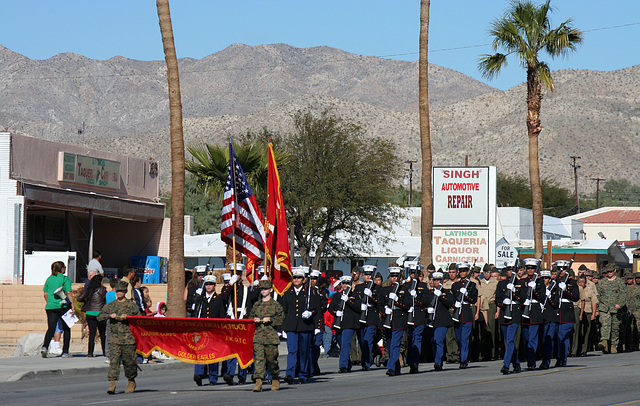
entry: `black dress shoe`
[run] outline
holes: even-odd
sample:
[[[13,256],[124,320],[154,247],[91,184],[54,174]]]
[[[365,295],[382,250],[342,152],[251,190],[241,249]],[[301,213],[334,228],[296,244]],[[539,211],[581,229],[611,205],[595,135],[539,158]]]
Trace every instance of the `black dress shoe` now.
[[[549,365],[544,363],[540,365],[538,369],[543,370],[545,370],[549,369]]]
[[[394,376],[396,375],[395,371],[389,369],[388,371],[387,369],[386,375],[390,376]]]
[[[514,372],[516,373],[520,373],[522,370],[520,364],[516,364],[514,367]]]
[[[434,364],[434,370],[437,371],[442,371],[443,368],[442,365],[435,363]]]
[[[534,367],[529,367],[531,366],[527,367],[527,371],[534,371],[537,369]]]
[[[500,371],[502,374],[507,375],[509,374],[509,368],[505,366],[503,366]]]
[[[348,369],[344,367],[343,367],[339,368],[338,374],[339,373],[347,373],[348,371]]]
[[[240,376],[238,376],[238,381],[240,385],[241,385],[245,384],[246,380],[246,379]]]
[[[233,378],[232,376],[228,374],[224,374],[223,376],[223,380],[230,386],[232,386],[234,385]]]
[[[293,384],[294,382],[294,378],[290,376],[285,376],[284,381],[289,384]]]
[[[196,374],[195,373],[193,379],[197,386],[202,386],[202,377],[200,375]]]
[[[370,371],[370,367],[362,367],[362,369],[360,370],[365,371]]]
[[[464,369],[468,368],[468,364],[467,362],[463,362],[465,363],[461,363],[459,366],[459,369]]]
[[[307,382],[307,380],[305,379],[299,379],[299,384],[306,384]]]

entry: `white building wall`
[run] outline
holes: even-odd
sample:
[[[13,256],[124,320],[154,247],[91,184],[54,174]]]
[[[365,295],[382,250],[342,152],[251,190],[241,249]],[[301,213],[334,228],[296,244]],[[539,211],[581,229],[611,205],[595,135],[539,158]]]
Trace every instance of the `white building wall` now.
[[[11,137],[9,132],[0,132],[0,263],[4,266],[0,267],[0,283],[16,284],[21,283],[22,271],[22,244],[24,232],[24,198],[17,195],[17,182],[10,178],[10,163]]]

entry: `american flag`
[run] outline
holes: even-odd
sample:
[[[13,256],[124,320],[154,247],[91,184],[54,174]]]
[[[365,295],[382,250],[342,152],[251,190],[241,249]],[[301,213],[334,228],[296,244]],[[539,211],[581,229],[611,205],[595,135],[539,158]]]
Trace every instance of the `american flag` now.
[[[232,246],[235,234],[236,250],[244,254],[255,263],[260,263],[264,257],[264,244],[265,238],[264,219],[242,169],[237,161],[237,157],[230,142],[229,147],[230,160],[223,198],[221,233],[221,240]]]

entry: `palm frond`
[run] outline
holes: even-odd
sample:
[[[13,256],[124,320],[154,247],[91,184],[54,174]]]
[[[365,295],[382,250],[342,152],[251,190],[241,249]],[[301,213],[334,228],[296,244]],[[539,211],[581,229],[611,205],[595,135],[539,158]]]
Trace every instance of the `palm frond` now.
[[[547,90],[551,91],[555,91],[555,85],[553,81],[549,67],[545,62],[539,62],[537,66],[538,78],[540,82]]]
[[[478,61],[478,67],[483,77],[488,79],[492,79],[496,77],[499,73],[502,67],[507,65],[506,55],[499,53],[491,55],[487,54],[481,56]]]

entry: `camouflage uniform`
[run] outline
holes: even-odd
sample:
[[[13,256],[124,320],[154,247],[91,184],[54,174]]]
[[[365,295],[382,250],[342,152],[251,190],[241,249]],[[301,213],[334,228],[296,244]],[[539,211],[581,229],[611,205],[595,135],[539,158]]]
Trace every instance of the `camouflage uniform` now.
[[[278,346],[280,342],[277,332],[274,326],[281,326],[284,320],[284,314],[282,305],[275,300],[271,299],[265,302],[260,298],[253,306],[248,317],[252,319],[257,318],[262,319],[269,316],[271,320],[269,323],[256,323],[254,338],[255,376],[256,379],[265,379],[265,363],[274,380],[278,379],[279,372],[278,357]]]
[[[616,353],[619,340],[621,314],[615,306],[619,304],[620,310],[626,304],[627,294],[627,287],[621,277],[617,276],[611,281],[604,277],[597,285],[598,297],[599,301],[598,306],[598,311],[600,315],[601,329],[601,344],[610,339],[611,350]],[[608,264],[603,271],[617,268],[612,264]],[[604,347],[604,351],[608,350]]]
[[[129,380],[134,380],[137,375],[136,354],[136,344],[127,319],[111,319],[110,315],[114,313],[119,316],[123,315],[130,316],[141,316],[143,315],[135,302],[128,300],[121,302],[115,300],[104,306],[97,318],[99,321],[110,320],[111,331],[109,337],[109,357],[110,365],[108,375],[108,381],[114,381],[118,380],[120,371],[120,359],[122,359],[125,377]]]
[[[628,310],[631,315],[630,325],[632,338],[631,347],[632,350],[637,350],[639,346],[638,330],[640,318],[640,285],[635,284],[631,286],[627,286],[628,292],[627,306]],[[638,275],[632,275],[634,278]]]

